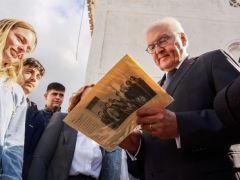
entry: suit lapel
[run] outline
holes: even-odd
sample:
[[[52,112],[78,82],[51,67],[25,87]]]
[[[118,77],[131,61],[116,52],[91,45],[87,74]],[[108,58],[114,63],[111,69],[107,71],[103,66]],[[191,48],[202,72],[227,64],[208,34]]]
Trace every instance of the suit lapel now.
[[[185,59],[183,63],[177,71],[176,71],[175,75],[166,90],[171,96],[172,94],[173,96],[174,92],[179,84],[184,78],[184,77],[191,68],[194,63],[196,58],[190,58],[192,59],[186,58],[188,59]]]

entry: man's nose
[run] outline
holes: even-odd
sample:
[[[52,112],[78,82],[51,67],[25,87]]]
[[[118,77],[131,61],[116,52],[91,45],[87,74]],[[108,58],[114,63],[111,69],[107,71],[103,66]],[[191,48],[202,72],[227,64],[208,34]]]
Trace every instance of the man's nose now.
[[[156,44],[155,47],[155,53],[158,53],[156,54],[163,52],[164,51],[164,47],[160,46]]]
[[[61,95],[59,94],[55,96],[57,97],[56,98],[60,99],[61,97]]]
[[[30,78],[32,82],[36,82],[37,78],[37,76],[35,75],[31,75],[31,78]]]

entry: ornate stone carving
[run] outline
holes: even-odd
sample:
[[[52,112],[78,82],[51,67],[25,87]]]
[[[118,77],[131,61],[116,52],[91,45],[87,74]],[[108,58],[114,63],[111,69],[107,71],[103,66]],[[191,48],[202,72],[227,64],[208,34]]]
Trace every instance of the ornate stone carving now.
[[[229,0],[229,4],[233,7],[238,7],[239,9],[240,5],[240,0]]]

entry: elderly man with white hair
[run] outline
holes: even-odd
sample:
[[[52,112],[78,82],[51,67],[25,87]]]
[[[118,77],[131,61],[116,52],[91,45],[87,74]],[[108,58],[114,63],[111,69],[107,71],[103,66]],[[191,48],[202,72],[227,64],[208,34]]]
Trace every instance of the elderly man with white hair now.
[[[215,50],[201,55],[197,57],[189,57],[187,51],[188,39],[180,23],[175,18],[169,17],[155,23],[148,28],[146,32],[147,51],[152,57],[155,63],[165,74],[159,83],[174,99],[174,102],[166,108],[156,106],[147,108],[141,108],[137,113],[138,118],[137,121],[143,131],[136,131],[129,135],[119,146],[127,150],[129,157],[129,169],[134,175],[146,180],[208,180],[219,179],[226,180],[239,179],[239,170],[240,166],[239,155],[240,152],[239,137],[231,131],[231,128],[225,128],[213,109],[214,99],[217,93],[239,75],[239,72],[228,62],[233,60],[222,50]]]

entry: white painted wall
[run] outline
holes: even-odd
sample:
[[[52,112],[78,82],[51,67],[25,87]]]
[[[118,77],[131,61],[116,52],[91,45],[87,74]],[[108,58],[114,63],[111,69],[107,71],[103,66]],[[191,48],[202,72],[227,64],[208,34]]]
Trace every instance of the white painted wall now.
[[[232,42],[240,39],[240,8],[234,8],[230,6],[228,0],[170,0],[96,0],[96,15],[95,28],[93,33],[92,42],[86,74],[86,84],[96,82],[125,54],[129,54],[136,59],[155,80],[159,80],[162,75],[162,73],[154,64],[150,55],[145,52],[146,46],[144,36],[144,31],[147,26],[158,19],[167,16],[174,16],[181,22],[189,39],[189,51],[190,55],[195,56],[208,51],[220,48],[227,50],[227,46]]]

